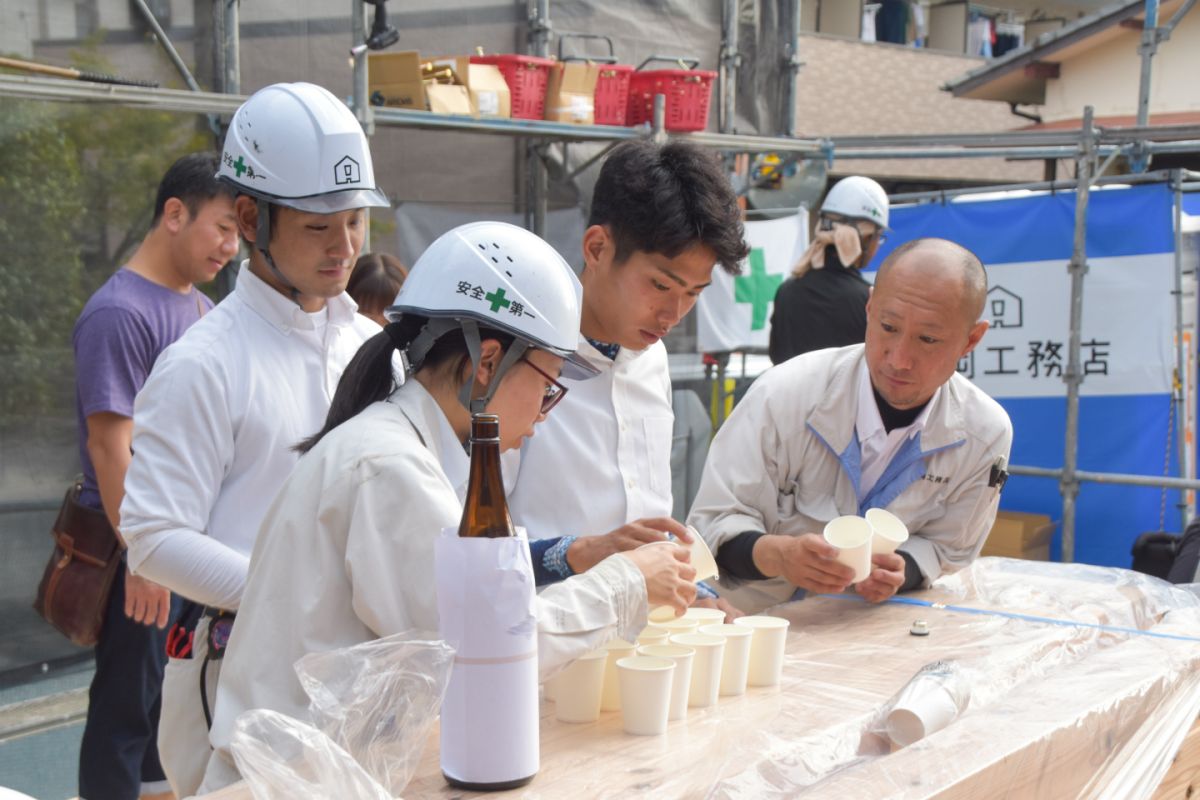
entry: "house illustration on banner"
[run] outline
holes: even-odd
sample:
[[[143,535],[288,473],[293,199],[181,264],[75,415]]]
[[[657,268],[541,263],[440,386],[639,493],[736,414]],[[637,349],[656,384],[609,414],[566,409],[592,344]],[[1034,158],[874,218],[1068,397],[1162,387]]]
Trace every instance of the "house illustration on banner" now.
[[[985,313],[994,328],[1019,328],[1023,326],[1023,301],[1019,296],[1001,286],[996,285],[988,291]]]

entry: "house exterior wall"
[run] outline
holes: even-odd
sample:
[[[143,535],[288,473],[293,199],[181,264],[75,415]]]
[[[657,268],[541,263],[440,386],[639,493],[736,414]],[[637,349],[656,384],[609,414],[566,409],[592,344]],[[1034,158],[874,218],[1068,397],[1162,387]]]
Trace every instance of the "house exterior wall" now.
[[[1046,102],[1040,111],[1046,122],[1080,118],[1084,106],[1093,105],[1097,117],[1135,114],[1137,109],[1141,59],[1138,52],[1141,36],[1140,31],[1124,30],[1118,36],[1061,63],[1059,79],[1047,81]],[[1177,26],[1168,41],[1162,43],[1153,59],[1150,104],[1151,122],[1156,114],[1200,111],[1200,92],[1195,85],[1200,72],[1200,9],[1192,9]],[[1160,25],[1168,20],[1160,17]]]

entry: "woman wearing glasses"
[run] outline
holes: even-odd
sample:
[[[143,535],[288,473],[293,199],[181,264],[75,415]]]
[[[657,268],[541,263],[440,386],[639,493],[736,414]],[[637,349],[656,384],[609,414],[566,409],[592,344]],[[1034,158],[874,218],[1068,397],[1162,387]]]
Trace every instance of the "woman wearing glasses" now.
[[[299,446],[304,454],[268,512],[253,553],[244,597],[227,651],[210,736],[214,751],[202,790],[213,791],[238,778],[228,749],[235,719],[244,710],[264,707],[304,719],[308,702],[291,665],[305,653],[345,647],[409,629],[437,630],[433,540],[443,528],[458,525],[463,507],[455,488],[465,484],[470,461],[464,450],[472,411],[486,411],[500,417],[501,450],[515,448],[565,393],[556,376],[584,376],[590,368],[577,354],[581,285],[562,258],[536,235],[504,223],[484,222],[459,227],[436,240],[415,264],[391,310],[385,331],[366,342],[343,374],[324,428]],[[694,598],[693,571],[682,548],[653,547],[611,556],[585,573],[549,587],[538,596],[540,670],[545,674],[616,636],[632,642],[645,624],[648,606],[666,604],[682,612]],[[394,383],[392,357],[399,351],[409,378],[397,389]]]

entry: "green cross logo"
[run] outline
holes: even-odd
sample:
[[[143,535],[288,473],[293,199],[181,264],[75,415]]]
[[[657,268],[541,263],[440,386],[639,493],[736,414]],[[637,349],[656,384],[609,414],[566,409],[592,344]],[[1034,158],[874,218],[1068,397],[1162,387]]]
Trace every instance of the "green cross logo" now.
[[[491,304],[491,311],[494,313],[498,312],[501,307],[510,307],[511,301],[505,298],[505,290],[501,287],[496,290],[492,293],[486,294],[484,300]]]
[[[232,164],[238,178],[240,178],[247,169],[247,167],[241,155],[239,155],[238,160]]]
[[[761,248],[754,248],[749,256],[750,274],[735,277],[735,303],[750,303],[752,307],[751,330],[756,331],[765,328],[767,316],[767,307],[774,299],[777,290],[783,280],[783,275],[773,275],[766,272],[764,252]]]

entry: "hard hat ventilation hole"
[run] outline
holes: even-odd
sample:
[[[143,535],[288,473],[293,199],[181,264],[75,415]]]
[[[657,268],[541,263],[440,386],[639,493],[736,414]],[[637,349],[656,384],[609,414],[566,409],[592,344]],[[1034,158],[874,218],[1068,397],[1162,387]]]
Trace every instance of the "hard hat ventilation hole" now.
[[[515,263],[511,256],[507,256],[506,254],[506,259],[511,263]]]
[[[486,245],[479,243],[478,246],[480,250],[486,251]]]
[[[505,269],[505,274],[509,277],[511,278],[514,277],[512,273],[510,271],[506,270]]]
[[[493,262],[494,263],[498,264],[499,262],[499,260],[494,256],[492,256],[491,259]]]

